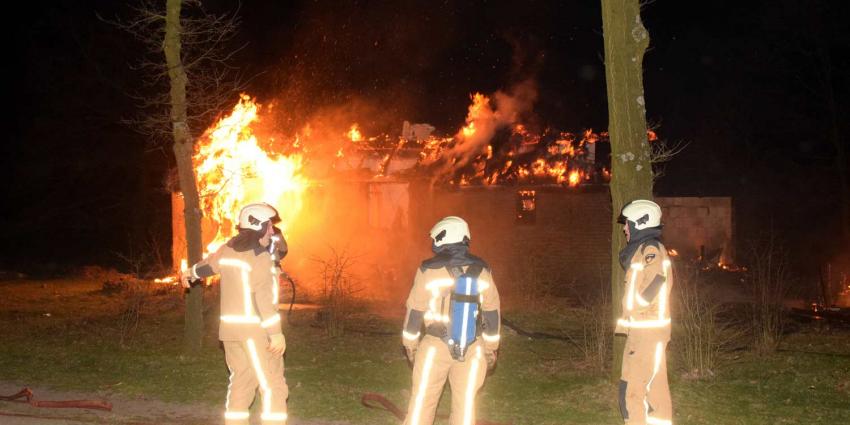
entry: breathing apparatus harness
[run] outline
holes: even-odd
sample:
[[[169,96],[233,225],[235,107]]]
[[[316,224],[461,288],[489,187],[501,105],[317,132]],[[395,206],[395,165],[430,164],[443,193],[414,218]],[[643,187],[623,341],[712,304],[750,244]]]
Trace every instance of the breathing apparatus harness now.
[[[476,340],[479,334],[480,291],[478,278],[484,268],[483,264],[477,263],[469,266],[466,272],[459,266],[446,266],[447,270],[454,280],[454,284],[451,292],[448,296],[451,314],[449,323],[435,322],[427,327],[426,334],[440,338],[448,347],[452,358],[459,361],[464,361],[467,350]],[[445,303],[446,297],[442,297]]]

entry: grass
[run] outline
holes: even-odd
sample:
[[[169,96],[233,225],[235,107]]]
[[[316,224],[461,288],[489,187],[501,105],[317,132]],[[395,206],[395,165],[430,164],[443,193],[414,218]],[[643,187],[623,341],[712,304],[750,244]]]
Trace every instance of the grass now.
[[[181,355],[182,307],[179,290],[165,291],[147,301],[141,325],[126,345],[121,347],[119,319],[123,303],[121,293],[104,294],[98,280],[74,280],[1,282],[0,294],[0,380],[22,382],[28,385],[210,406],[208,413],[220,410],[228,377],[221,350],[217,347],[214,308],[209,313],[207,343],[200,355],[190,358]],[[675,355],[669,356],[676,424],[819,424],[850,423],[850,333],[838,331],[823,333],[803,329],[789,336],[781,348],[795,349],[761,357],[746,351],[724,354],[714,380],[694,381],[683,378]],[[324,338],[322,328],[313,327],[310,312],[296,312],[293,325],[284,324],[287,337],[286,376],[290,389],[289,409],[292,417],[345,421],[352,424],[398,424],[387,412],[363,408],[358,401],[363,392],[379,392],[404,409],[409,396],[410,370],[400,348],[399,328],[401,319],[380,319],[362,314],[349,328],[367,330],[368,334],[351,331],[339,338]],[[505,331],[498,367],[487,381],[478,402],[481,419],[516,424],[619,424],[615,385],[583,364],[582,355],[572,343],[554,340],[533,340]],[[579,328],[570,318],[569,309],[551,307],[525,311],[509,311],[505,314],[523,327],[542,332],[574,334]],[[448,390],[438,412],[448,413]]]

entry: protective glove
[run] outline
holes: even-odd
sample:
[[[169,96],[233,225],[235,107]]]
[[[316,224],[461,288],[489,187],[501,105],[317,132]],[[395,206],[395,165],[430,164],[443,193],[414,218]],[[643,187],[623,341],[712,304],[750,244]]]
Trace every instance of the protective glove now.
[[[191,269],[187,268],[183,268],[185,269],[181,269],[180,276],[180,282],[182,287],[186,289],[190,288],[191,282],[194,278],[192,275]]]
[[[488,371],[492,370],[495,366],[497,359],[498,356],[497,351],[490,350],[486,350],[484,354],[487,365],[487,369]]]
[[[270,336],[270,344],[267,350],[277,356],[282,356],[286,349],[286,344],[284,335],[282,334],[274,334]]]
[[[411,365],[413,365],[414,364],[417,350],[417,347],[415,347],[405,346],[405,353],[408,360]]]

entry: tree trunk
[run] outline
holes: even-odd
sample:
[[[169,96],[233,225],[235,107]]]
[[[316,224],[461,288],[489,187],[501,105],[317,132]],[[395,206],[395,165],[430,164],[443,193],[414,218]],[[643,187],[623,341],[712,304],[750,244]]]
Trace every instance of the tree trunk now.
[[[163,49],[166,59],[170,83],[170,93],[173,146],[178,172],[180,188],[184,198],[184,215],[185,219],[188,263],[193,264],[202,259],[201,217],[198,192],[192,161],[194,151],[191,133],[187,121],[187,111],[186,88],[188,78],[181,58],[181,35],[182,29],[180,20],[182,0],[167,0],[165,37],[163,45]],[[203,333],[203,285],[190,288],[187,295],[184,321],[184,349],[188,352],[194,352],[201,348]]]
[[[613,218],[611,251],[612,255],[612,302],[614,319],[620,317],[622,292],[623,272],[618,260],[618,253],[624,246],[625,242],[620,225],[615,222],[624,203],[637,199],[652,199],[652,189],[653,179],[647,133],[644,94],[642,80],[642,62],[645,51],[649,44],[649,35],[640,18],[640,5],[638,0],[601,0],[602,6],[603,30],[609,121],[608,129],[611,146],[611,174],[610,191],[612,202]],[[619,379],[624,340],[616,336],[613,343],[614,357],[612,376]]]

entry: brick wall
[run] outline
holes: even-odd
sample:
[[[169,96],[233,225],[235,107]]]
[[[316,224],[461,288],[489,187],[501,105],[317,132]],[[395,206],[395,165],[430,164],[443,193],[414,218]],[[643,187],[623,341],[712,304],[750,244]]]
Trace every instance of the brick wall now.
[[[726,264],[734,264],[735,255],[734,248],[733,219],[732,200],[728,197],[664,197],[655,199],[662,208],[664,228],[664,241],[668,249],[676,249],[681,258],[691,259],[696,258],[703,252],[708,261],[720,261]]]
[[[472,251],[490,263],[501,290],[522,290],[530,285],[544,287],[557,293],[568,294],[575,286],[597,285],[602,278],[607,281],[610,270],[610,248],[611,214],[607,190],[591,191],[578,191],[544,187],[526,188],[535,192],[536,218],[533,223],[518,223],[517,218],[517,193],[524,188],[492,188],[487,187],[445,192],[435,192],[430,199],[426,196],[412,197],[428,203],[419,208],[411,206],[411,211],[416,213],[410,222],[421,231],[426,231],[440,218],[447,215],[459,215],[469,222],[472,235]]]
[[[580,190],[541,187],[523,188],[485,187],[446,192],[435,192],[432,196],[414,196],[410,210],[418,213],[410,220],[419,231],[427,231],[434,222],[445,215],[460,215],[469,222],[473,238],[473,251],[488,260],[496,274],[503,277],[501,287],[521,290],[529,285],[541,285],[568,295],[572,288],[580,288],[607,282],[611,267],[610,238],[612,227],[609,194],[605,188]],[[655,199],[663,209],[664,240],[667,247],[676,249],[681,258],[696,258],[702,251],[708,260],[734,264],[733,214],[731,197],[660,197]],[[517,193],[521,190],[535,191],[536,216],[533,223],[517,223]],[[415,207],[417,198],[421,204]]]
[[[327,257],[329,248],[346,249],[357,256],[358,272],[366,283],[365,295],[400,301],[405,297],[417,265],[430,254],[427,232],[436,221],[447,215],[459,215],[469,222],[472,235],[472,252],[489,261],[501,292],[514,293],[530,290],[571,295],[574,289],[607,284],[611,268],[610,237],[612,226],[608,188],[565,189],[558,187],[479,187],[453,191],[427,190],[427,184],[411,182],[409,196],[397,202],[382,189],[402,187],[383,184],[381,192],[365,183],[351,182],[346,185],[333,185],[326,190],[306,196],[304,215],[290,240],[292,254],[285,262],[285,267],[297,274],[308,287],[316,286],[314,257]],[[664,213],[664,239],[668,248],[675,248],[683,258],[696,257],[702,245],[706,254],[724,251],[725,261],[732,263],[732,204],[730,198],[656,198]],[[517,222],[518,194],[519,190],[533,190],[535,194],[535,219],[533,223]],[[175,267],[185,249],[181,214],[174,214]],[[175,213],[182,210],[182,202],[176,195],[173,204]],[[401,218],[387,202],[399,204],[397,209],[409,215]]]

